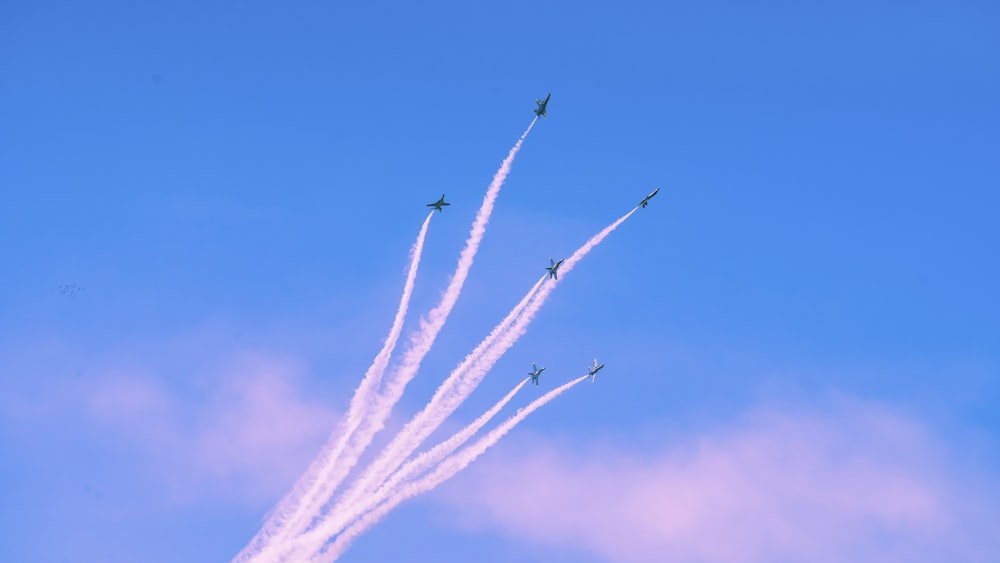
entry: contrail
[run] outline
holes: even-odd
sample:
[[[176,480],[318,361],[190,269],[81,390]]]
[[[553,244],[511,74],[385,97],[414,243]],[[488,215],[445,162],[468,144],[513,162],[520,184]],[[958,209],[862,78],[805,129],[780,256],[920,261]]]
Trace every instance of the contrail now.
[[[399,483],[421,475],[436,465],[460,447],[494,418],[531,379],[525,378],[497,403],[471,423],[430,450],[424,452],[402,466],[375,492],[354,505],[343,504],[341,509],[335,508],[332,515],[318,527],[297,538],[285,556],[290,561],[303,560],[308,554],[316,552],[334,535],[341,531],[348,524],[389,497]]]
[[[551,283],[540,286],[538,282],[513,311],[450,375],[439,387],[430,402],[409,422],[402,429],[343,498],[341,506],[346,506],[355,501],[364,493],[373,491],[386,476],[409,456],[470,395],[493,366],[525,332],[539,310],[558,283],[558,278]],[[561,272],[565,275],[597,245],[635,212],[637,208],[632,210],[595,235],[564,261]],[[514,318],[512,327],[507,321]],[[520,309],[524,309],[519,315],[514,314]],[[545,280],[544,275],[539,283]]]
[[[263,527],[233,561],[245,561],[264,550],[274,540],[295,532],[303,516],[302,509],[317,489],[317,485],[328,478],[331,462],[341,454],[349,437],[357,427],[373,392],[380,382],[399,337],[411,298],[426,236],[434,212],[430,212],[424,221],[410,253],[411,259],[401,299],[389,333],[382,347],[354,393],[347,412],[331,435],[323,449],[291,491],[280,503]]]
[[[419,480],[402,485],[392,496],[349,527],[331,544],[329,548],[320,552],[318,557],[313,557],[311,561],[330,563],[336,560],[350,545],[355,538],[377,522],[400,503],[412,497],[431,490],[466,467],[497,442],[526,417],[568,389],[587,379],[590,375],[584,375],[553,390],[529,404],[478,441],[440,463],[435,470]]]
[[[422,453],[396,471],[376,493],[377,497],[384,498],[391,494],[400,483],[422,474],[432,468],[450,455],[484,427],[499,411],[503,409],[528,382],[530,378],[525,378],[490,409],[464,428],[445,441],[431,449]]]
[[[485,341],[467,357],[461,368],[471,361],[473,367],[467,371],[456,368],[445,382],[439,387],[429,404],[406,425],[342,500],[337,507],[351,515],[357,512],[361,496],[367,492],[371,493],[392,469],[402,463],[468,396],[497,361],[526,331],[528,326],[558,283],[558,278],[551,283],[533,287],[521,302],[529,301],[522,314],[518,315],[509,330],[503,331],[498,330],[506,323],[497,326],[487,340],[497,333],[498,340],[484,347]],[[564,261],[560,271],[564,276],[595,247],[636,211],[637,206],[596,234]],[[344,516],[338,515],[329,517],[307,534],[310,541],[323,542],[337,532]]]
[[[383,450],[379,456],[343,496],[338,503],[338,507],[348,507],[367,492],[371,492],[420,445],[423,441],[458,405],[447,405],[448,411],[433,419],[438,422],[431,431],[415,434],[414,428],[422,424],[429,412],[440,411],[439,406],[445,386],[453,386],[455,379],[463,377],[469,370],[486,373],[493,364],[484,367],[478,359],[491,349],[501,337],[505,335],[531,302],[545,281],[546,276],[542,276],[509,313],[473,351],[469,353],[460,365],[454,369],[444,384],[438,389],[430,403],[403,428]],[[336,532],[323,527],[329,535]],[[478,375],[477,381],[483,377]]]
[[[429,351],[458,299],[484,234],[500,189],[510,171],[513,160],[538,118],[535,117],[503,160],[488,188],[482,204],[476,216],[455,270],[438,304],[420,323],[420,330],[410,339],[409,346],[399,366],[392,372],[381,393],[377,394],[372,408],[366,409],[352,434],[347,436],[350,442],[343,455],[329,458],[324,471],[324,479],[317,480],[309,495],[303,501],[305,508],[296,522],[301,530],[302,519],[307,528],[314,517],[322,516],[322,509],[333,493],[357,462],[374,437],[384,426],[393,408],[418,370],[423,359]]]

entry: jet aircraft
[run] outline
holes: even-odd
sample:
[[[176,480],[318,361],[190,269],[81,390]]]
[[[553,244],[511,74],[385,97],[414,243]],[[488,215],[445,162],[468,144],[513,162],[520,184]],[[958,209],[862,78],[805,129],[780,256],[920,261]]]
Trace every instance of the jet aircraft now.
[[[550,98],[551,94],[550,92],[544,100],[536,99],[536,103],[539,107],[534,111],[537,116],[547,117],[546,112],[546,106]]]
[[[432,207],[439,212],[443,210],[443,206],[450,206],[450,203],[445,202],[445,198],[444,193],[441,198],[437,201],[432,203],[427,204],[428,207]]]
[[[644,208],[646,207],[650,199],[654,197],[658,192],[660,188],[656,188],[656,189],[645,197],[644,197],[640,203],[640,207]]]
[[[604,367],[604,363],[599,365],[597,360],[595,357],[593,365],[589,370],[588,375],[590,375],[592,384],[596,378],[596,374]]]
[[[533,383],[537,386],[539,386],[539,377],[542,372],[547,368],[543,367],[538,369],[534,362],[532,364],[533,370],[529,374]]]
[[[544,268],[549,272],[550,278],[558,279],[558,275],[557,273],[559,266],[563,263],[564,259],[559,260],[558,262],[553,260],[550,256],[550,267]]]

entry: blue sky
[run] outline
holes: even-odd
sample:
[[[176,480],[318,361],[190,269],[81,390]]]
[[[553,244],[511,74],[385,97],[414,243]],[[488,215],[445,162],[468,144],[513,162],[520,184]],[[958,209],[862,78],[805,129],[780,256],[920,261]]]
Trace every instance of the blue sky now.
[[[668,552],[680,560],[808,561],[834,544],[833,560],[935,557],[943,552],[983,561],[997,544],[1000,457],[1000,270],[997,265],[1000,155],[1000,10],[989,2],[685,3],[403,3],[127,2],[8,3],[0,7],[0,281],[0,497],[0,551],[19,561],[224,561],[235,555],[324,441],[386,334],[397,304],[409,251],[430,202],[445,192],[452,206],[432,220],[411,311],[411,322],[436,304],[493,172],[532,118],[534,99],[552,91],[549,114],[528,136],[502,192],[462,298],[394,417],[397,428],[537,279],[550,256],[565,256],[659,185],[662,191],[567,276],[532,326],[457,414],[453,427],[479,414],[539,362],[550,386],[579,375],[596,354],[608,365],[597,385],[577,387],[527,420],[479,462],[433,493],[407,503],[356,543],[343,561],[395,561],[426,549],[438,561],[646,561]],[[617,503],[628,495],[618,482],[650,484],[640,491],[676,512]],[[617,530],[603,515],[638,515],[661,524]],[[727,535],[725,528],[766,524],[758,542]],[[832,488],[863,507],[809,493]],[[622,543],[585,530],[591,524],[621,533]],[[812,522],[798,505],[842,520]],[[740,545],[739,555],[710,551],[712,545]],[[731,491],[722,502],[704,491]]]

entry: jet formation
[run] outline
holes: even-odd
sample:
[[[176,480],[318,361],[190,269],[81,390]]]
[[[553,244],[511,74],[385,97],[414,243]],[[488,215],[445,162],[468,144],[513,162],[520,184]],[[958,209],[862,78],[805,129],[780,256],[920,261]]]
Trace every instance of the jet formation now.
[[[589,375],[592,383],[595,382],[597,373],[606,366],[603,364],[598,364],[598,360],[595,358],[591,367],[589,367],[587,375]],[[539,378],[541,374],[546,368],[544,367],[538,368],[536,364],[532,362],[532,371],[528,372],[532,382],[537,386],[539,386]]]
[[[445,195],[443,194],[440,199],[435,202],[427,204],[428,207],[432,207],[439,212],[441,212],[444,206],[450,206],[450,203],[445,202]]]
[[[558,268],[563,263],[564,259],[557,261],[550,257],[550,266],[545,268],[548,272],[550,279],[554,279],[558,280]],[[540,99],[536,99],[537,109],[534,110],[537,116],[547,117],[546,112],[547,104],[551,96],[550,92],[544,100]],[[539,377],[546,367],[538,368],[535,363],[532,363],[532,371],[528,372],[532,382],[539,387]],[[591,378],[591,383],[595,382],[597,373],[606,366],[603,364],[598,364],[598,360],[595,358],[593,364],[588,370],[588,374]],[[444,193],[440,199],[427,205],[440,212],[444,206],[449,206],[450,204],[446,202]],[[652,192],[645,196],[640,202],[640,207],[645,208],[651,199],[658,194],[660,188],[655,188]]]
[[[547,368],[543,367],[538,369],[534,362],[532,365],[533,370],[528,373],[531,378],[531,381],[537,386],[539,386],[539,378],[541,373]]]

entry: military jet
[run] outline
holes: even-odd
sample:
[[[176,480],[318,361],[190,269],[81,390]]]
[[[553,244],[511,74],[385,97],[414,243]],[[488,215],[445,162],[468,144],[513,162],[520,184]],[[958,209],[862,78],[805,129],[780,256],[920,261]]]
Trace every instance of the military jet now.
[[[550,278],[558,279],[558,275],[557,272],[559,267],[564,260],[554,261],[550,256],[550,267],[544,268],[549,272]]]
[[[428,207],[432,207],[439,212],[442,211],[443,206],[450,206],[450,203],[445,202],[445,198],[444,193],[441,198],[437,202],[427,204]]]
[[[550,92],[544,100],[536,99],[536,103],[539,107],[534,111],[537,116],[546,117],[546,106],[549,100],[551,93]]]
[[[545,367],[539,368],[532,362],[533,371],[529,372],[529,376],[531,377],[531,381],[537,386],[539,386],[539,377],[542,372],[546,369]]]
[[[592,384],[596,378],[596,374],[604,367],[604,364],[597,365],[599,364],[596,358],[594,360],[593,367],[590,368],[588,374],[591,378]]]
[[[644,197],[640,203],[640,207],[644,208],[646,207],[650,199],[654,197],[658,192],[660,188],[656,188],[656,189],[645,197]]]

